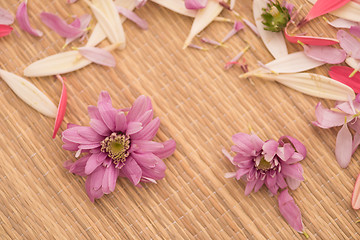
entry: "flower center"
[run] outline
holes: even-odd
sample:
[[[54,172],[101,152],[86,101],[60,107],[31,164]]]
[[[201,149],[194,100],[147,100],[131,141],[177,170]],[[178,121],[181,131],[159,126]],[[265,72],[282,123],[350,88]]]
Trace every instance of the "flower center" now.
[[[112,133],[110,136],[105,138],[101,143],[101,151],[104,152],[108,153],[108,156],[112,159],[114,164],[117,165],[119,162],[124,163],[129,155],[128,151],[130,147],[130,137],[124,134],[120,133]]]
[[[271,163],[266,161],[264,158],[261,158],[260,162],[257,164],[256,168],[260,170],[264,170],[265,171],[270,169],[271,167]]]

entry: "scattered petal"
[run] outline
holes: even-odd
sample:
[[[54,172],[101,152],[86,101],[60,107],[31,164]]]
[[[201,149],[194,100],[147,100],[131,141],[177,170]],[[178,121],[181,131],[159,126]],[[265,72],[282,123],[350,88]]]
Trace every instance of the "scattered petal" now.
[[[225,65],[225,69],[227,70],[231,68],[240,58],[250,47],[251,46],[248,46],[246,47],[232,59],[231,58],[230,62]]]
[[[359,59],[360,59],[360,42],[358,41],[348,33],[347,32],[343,30],[339,30],[337,33],[337,38],[339,41],[340,45],[347,53],[349,55],[354,58]]]
[[[115,67],[116,65],[116,61],[114,57],[110,52],[100,48],[94,47],[82,47],[78,49],[79,53],[87,59],[95,63],[106,66],[111,67]]]
[[[186,16],[191,17],[195,17],[197,12],[196,10],[191,10],[186,8],[184,2],[185,1],[173,0],[151,0],[151,1],[160,5],[172,11],[180,14]]]
[[[331,38],[327,38],[311,36],[297,35],[289,35],[287,31],[287,29],[286,27],[284,33],[286,38],[289,42],[296,43],[299,41],[300,41],[305,44],[310,45],[316,45],[320,46],[333,45],[339,43],[339,40]]]
[[[360,209],[360,173],[357,178],[355,183],[354,188],[352,195],[352,208],[356,210]]]
[[[191,44],[187,47],[196,48],[194,49],[204,50],[205,51],[209,49],[202,47],[195,44]]]
[[[67,0],[68,5],[69,4],[72,4],[78,1],[79,0]]]
[[[318,61],[319,61],[331,64],[337,64],[341,63],[345,61],[347,55],[345,51],[344,50],[328,46],[310,46],[303,44],[302,45],[304,48],[304,53],[309,57]]]
[[[340,8],[349,2],[351,1],[349,0],[317,0],[313,7],[312,7],[310,11],[305,18],[305,21],[309,21],[317,17],[333,11]]]
[[[352,1],[349,2],[340,8],[334,11],[330,12],[331,14],[344,19],[357,22],[360,22],[360,5],[354,2],[350,2]],[[314,4],[315,4],[317,0],[307,0],[310,2]],[[340,0],[336,0],[338,1]]]
[[[201,38],[201,41],[205,43],[217,46],[223,46],[223,44],[214,40],[206,38]]]
[[[13,24],[14,20],[14,18],[10,12],[2,8],[0,8],[0,25],[9,25]]]
[[[51,100],[34,85],[25,79],[14,74],[0,69],[0,76],[14,92],[17,96],[21,98],[24,102],[44,115],[50,117],[55,118],[57,110],[56,106],[51,102]]]
[[[185,0],[185,7],[188,9],[196,10],[205,8],[207,4],[208,0]]]
[[[51,13],[46,12],[42,12],[40,15],[42,22],[50,28],[61,36],[67,38],[72,38],[81,35],[83,32],[83,30],[77,27],[72,26],[72,25],[67,23],[62,19],[58,16]]]
[[[336,140],[336,145],[335,152],[336,158],[341,168],[346,168],[350,162],[352,154],[352,136],[347,126],[346,122],[339,131]]]
[[[141,18],[132,11],[129,10],[123,7],[119,6],[117,6],[117,9],[119,13],[135,23],[141,28],[145,30],[149,29],[148,28],[148,24],[145,20]]]
[[[326,20],[328,24],[336,28],[342,28],[349,29],[353,26],[357,26],[358,24],[355,22],[340,18],[339,18],[335,20],[331,22],[330,22]]]
[[[67,103],[67,91],[64,79],[59,75],[57,75],[57,78],[61,81],[62,85],[62,90],[60,99],[57,111],[57,115],[56,116],[54,130],[52,138],[54,139],[55,138],[58,131],[65,115]]]
[[[350,30],[350,33],[357,37],[360,37],[360,26],[351,26],[349,32]]]
[[[25,31],[34,36],[40,37],[44,34],[39,30],[33,29],[30,25],[29,19],[27,11],[27,1],[23,1],[19,6],[17,10],[16,17],[16,18],[21,29]]]
[[[0,37],[3,37],[8,35],[12,32],[13,28],[11,26],[5,25],[0,25]]]
[[[147,2],[147,0],[137,0],[135,1],[136,3],[136,8],[138,9],[144,6]]]
[[[350,79],[349,75],[353,72],[353,69],[345,66],[332,66],[329,71],[329,74],[331,78],[336,80],[350,87],[355,91],[353,92],[359,93],[360,91],[360,73],[358,72],[352,77]]]
[[[66,46],[77,39],[81,37],[82,39],[84,35],[85,37],[88,27],[88,26],[91,20],[91,15],[89,14],[85,14],[74,20],[74,21],[71,25],[75,26],[74,25],[74,24],[77,19],[79,23],[78,28],[79,28],[83,31],[77,35],[73,37],[67,38],[66,39],[65,46]]]
[[[288,190],[289,189],[286,189],[280,193],[278,197],[278,199],[279,209],[281,214],[292,228],[301,233],[302,233],[304,228],[301,217],[301,212],[299,208],[294,201],[294,199],[289,195]]]
[[[260,36],[260,34],[257,28],[253,23],[248,20],[244,18],[242,18],[242,20],[254,33],[258,36]]]
[[[242,22],[240,21],[235,21],[233,29],[223,38],[221,42],[223,43],[227,41],[229,39],[239,31],[244,28],[244,26]]]

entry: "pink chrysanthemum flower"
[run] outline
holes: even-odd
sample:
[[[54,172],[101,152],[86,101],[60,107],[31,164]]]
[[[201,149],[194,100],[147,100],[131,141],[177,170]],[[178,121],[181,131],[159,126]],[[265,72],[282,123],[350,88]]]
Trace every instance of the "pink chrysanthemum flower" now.
[[[77,158],[82,153],[88,153],[75,162],[67,161],[64,165],[70,172],[82,176],[87,176],[86,183],[86,190],[91,202],[99,198],[114,191],[117,177],[126,177],[136,186],[140,186],[140,182],[155,182],[165,177],[166,166],[161,159],[166,158],[174,153],[176,145],[175,140],[169,140],[162,143],[152,141],[158,130],[160,123],[159,118],[153,119],[153,111],[150,98],[145,96],[140,96],[134,103],[130,109],[116,109],[112,107],[111,98],[107,92],[103,91],[100,95],[97,107],[93,106],[88,106],[88,112],[91,119],[90,123],[90,127],[71,124],[68,125],[68,129],[63,132],[62,139],[64,143],[63,148],[70,151],[76,151]]]
[[[247,183],[245,191],[246,196],[254,190],[255,193],[265,184],[272,194],[276,195],[279,188],[282,189],[288,186],[293,190],[297,188],[304,179],[302,166],[299,162],[305,158],[306,154],[306,148],[301,142],[294,138],[289,136],[283,136],[277,141],[272,139],[265,142],[254,134],[249,135],[244,133],[237,133],[232,138],[235,144],[230,149],[238,154],[233,158],[225,149],[223,152],[230,161],[236,166],[237,170],[236,172],[227,173],[225,177],[230,178],[234,177],[238,180],[242,177],[246,177]]]

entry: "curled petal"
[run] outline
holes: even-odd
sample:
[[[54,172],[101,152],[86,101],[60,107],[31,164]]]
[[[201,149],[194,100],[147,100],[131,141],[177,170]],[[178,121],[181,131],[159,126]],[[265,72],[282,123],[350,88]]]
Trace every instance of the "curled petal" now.
[[[301,213],[299,208],[295,203],[293,198],[289,195],[288,190],[289,189],[286,189],[280,193],[278,197],[278,199],[279,209],[281,214],[292,228],[301,233],[302,233],[304,228],[303,225],[301,217]]]
[[[328,46],[313,46],[303,45],[305,54],[309,57],[318,61],[320,61],[331,64],[337,64],[341,63],[345,61],[347,55],[345,51],[341,49],[335,48]]]
[[[0,25],[10,25],[14,22],[14,18],[10,12],[2,8],[0,8]]]
[[[62,19],[56,15],[55,15],[51,13],[43,12],[39,15],[43,23],[56,32],[61,36],[67,38],[72,38],[78,36],[78,35],[83,33],[83,30],[77,27],[75,27],[70,24],[68,24]]]
[[[300,153],[303,157],[304,158],[306,157],[307,153],[306,147],[297,139],[293,137],[289,136],[281,136],[278,141],[280,145],[281,146],[282,146],[286,143],[291,143],[294,148],[295,148],[296,152]]]
[[[336,158],[341,168],[346,168],[350,162],[352,154],[352,136],[348,128],[346,122],[342,127],[338,133],[336,140],[336,145],[335,152]]]
[[[17,10],[16,17],[16,18],[21,29],[25,31],[34,36],[40,37],[44,34],[39,30],[33,29],[30,25],[29,19],[27,11],[27,6],[26,1],[20,4]]]
[[[134,12],[127,9],[123,7],[119,6],[117,6],[117,10],[120,14],[124,16],[135,23],[141,28],[145,30],[149,29],[148,28],[148,24],[145,20],[141,18],[135,13]]]
[[[292,35],[288,34],[287,29],[286,27],[284,33],[286,38],[289,42],[296,43],[299,41],[300,41],[305,44],[311,45],[324,46],[329,45],[333,45],[339,43],[339,40],[331,38],[327,38],[311,36],[297,35]]]
[[[196,10],[201,9],[206,7],[208,0],[185,0],[185,6],[187,9],[191,9]]]
[[[61,81],[62,85],[62,90],[59,103],[56,117],[55,122],[54,130],[53,135],[52,137],[55,138],[57,132],[65,115],[66,108],[67,104],[67,91],[65,83],[63,78],[59,75],[57,75],[57,78]]]
[[[317,120],[316,122],[312,122],[313,125],[320,127],[325,129],[337,126],[340,126],[344,124],[345,118],[347,114],[339,112],[332,111],[323,107],[321,103],[319,102],[316,107],[315,112]]]
[[[80,54],[89,60],[95,63],[106,66],[111,67],[115,67],[116,65],[116,61],[112,54],[104,49],[99,48],[95,47],[82,47],[78,49]]]
[[[0,25],[0,37],[3,37],[8,35],[12,32],[13,28],[11,26],[5,25]]]
[[[351,201],[353,209],[358,210],[356,209],[360,209],[360,173],[357,178],[355,183],[354,188],[352,195],[352,203]]]

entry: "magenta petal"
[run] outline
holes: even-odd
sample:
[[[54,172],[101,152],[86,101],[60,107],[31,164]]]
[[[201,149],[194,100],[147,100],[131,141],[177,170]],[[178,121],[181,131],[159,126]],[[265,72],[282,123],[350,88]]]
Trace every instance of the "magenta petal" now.
[[[360,144],[360,135],[357,131],[354,135],[352,146],[352,154],[354,154],[354,153]]]
[[[345,31],[343,30],[339,30],[337,33],[337,38],[339,41],[340,45],[347,53],[348,54],[354,58],[359,59],[360,59],[360,42],[355,39],[355,38]]]
[[[162,160],[160,160],[156,165],[155,167],[150,169],[146,168],[142,168],[142,173],[143,177],[145,177],[150,178],[155,180],[159,180],[165,177],[165,174],[166,166]]]
[[[344,50],[328,46],[310,46],[304,45],[304,53],[309,57],[318,61],[319,61],[331,64],[337,64],[341,63],[345,61],[347,55],[345,51]]]
[[[102,190],[104,194],[108,194],[114,191],[118,175],[119,175],[119,169],[113,167],[109,167],[107,168],[106,168],[102,181]]]
[[[141,28],[145,30],[149,29],[148,28],[148,24],[145,20],[141,18],[135,13],[134,12],[127,9],[123,7],[119,6],[117,6],[117,10],[119,13],[127,18],[138,25]]]
[[[69,172],[80,176],[84,176],[88,175],[85,173],[85,167],[88,160],[91,155],[89,154],[79,159],[75,162],[67,161],[64,163],[64,167],[69,170]]]
[[[106,159],[107,155],[101,152],[100,153],[94,154],[91,155],[88,160],[85,167],[85,173],[88,175],[90,175],[96,168],[102,164],[105,159]]]
[[[208,0],[185,0],[185,7],[188,9],[192,9],[196,10],[201,9],[206,7]]]
[[[13,24],[14,20],[14,18],[10,12],[2,8],[0,8],[0,24],[3,25],[9,25]]]
[[[308,14],[305,19],[307,20],[305,21],[309,21],[317,17],[333,11],[343,6],[351,0],[317,0]]]
[[[84,57],[91,61],[100,65],[102,65],[110,67],[115,67],[116,65],[116,61],[113,55],[108,51],[101,48],[93,47],[82,47],[78,49],[80,54]]]
[[[352,88],[356,94],[360,92],[360,74],[359,72],[355,73],[352,77],[349,77],[351,73],[355,70],[351,68],[346,66],[332,66],[328,72],[331,78],[344,84]]]
[[[245,195],[249,195],[253,189],[257,182],[257,180],[252,180],[254,181],[248,181],[245,189]]]
[[[136,161],[140,166],[150,169],[155,167],[157,163],[161,161],[161,159],[152,153],[146,153],[140,154],[132,153],[131,155]]]
[[[263,144],[262,148],[264,155],[265,160],[269,162],[272,160],[277,152],[277,151],[279,144],[278,142],[272,139],[270,139]]]
[[[108,136],[112,133],[111,132],[104,122],[102,120],[92,119],[91,118],[90,125],[90,126],[99,134],[103,136]]]
[[[242,22],[240,21],[235,21],[233,29],[223,38],[221,42],[223,43],[227,41],[229,39],[239,31],[244,28],[244,26]]]
[[[91,20],[91,15],[89,14],[85,14],[81,16],[80,17],[75,19],[70,25],[83,30],[83,31],[78,34],[77,35],[73,37],[67,38],[66,39],[65,45],[67,45],[79,38],[84,36],[86,34],[87,30],[87,28]]]
[[[280,137],[278,141],[279,141],[280,146],[283,146],[284,144],[289,142],[290,143],[294,146],[295,150],[303,156],[303,158],[305,158],[307,154],[307,152],[306,148],[300,141],[293,137],[289,136],[284,136]]]
[[[153,108],[152,107],[152,106],[150,98],[145,96],[141,95],[135,101],[133,105],[129,111],[126,117],[127,117],[127,122],[133,121],[138,122],[140,117],[147,111]]]
[[[71,38],[83,33],[83,30],[75,27],[70,24],[68,24],[62,19],[56,15],[52,14],[52,13],[43,12],[39,15],[43,23],[53,30],[61,36],[67,38]]]
[[[60,75],[57,75],[57,78],[61,81],[62,85],[62,90],[58,107],[55,123],[52,139],[53,137],[54,139],[56,135],[58,130],[59,129],[65,115],[66,108],[67,104],[67,91],[65,83],[63,79]]]
[[[349,32],[357,37],[360,37],[360,26],[351,26],[349,31],[351,31]]]
[[[289,177],[302,181],[304,180],[303,175],[303,169],[300,163],[296,163],[291,165],[286,164],[282,164],[281,166],[282,170],[281,169],[282,174],[286,177]]]
[[[30,25],[29,19],[27,11],[27,6],[26,1],[24,2],[22,2],[19,6],[16,13],[16,18],[21,29],[27,32],[32,35],[40,37],[44,34],[39,30],[33,29]]]
[[[164,149],[164,145],[161,143],[156,142],[152,141],[140,140],[132,140],[131,149],[130,147],[130,152],[134,152],[133,151],[141,153],[154,152],[160,151],[160,150]]]
[[[118,131],[125,132],[125,131],[127,127],[126,117],[124,113],[125,112],[119,112],[116,114],[115,121],[116,125],[115,130]]]
[[[158,117],[154,119],[142,129],[138,132],[132,135],[131,138],[134,140],[138,139],[145,140],[152,140],[155,136],[159,128],[160,124],[160,120]]]
[[[138,185],[141,179],[142,175],[142,170],[136,162],[132,157],[128,157],[123,168],[121,168],[122,173],[135,185]]]
[[[296,190],[300,185],[301,181],[290,177],[287,177],[286,180],[287,184],[291,190]]]
[[[341,168],[346,168],[350,162],[352,154],[352,136],[348,128],[346,122],[339,131],[336,140],[336,145],[335,152],[336,158]]]
[[[289,143],[285,143],[283,147],[279,147],[277,153],[278,157],[282,160],[286,162],[290,159],[295,152],[295,150],[291,144]]]
[[[323,108],[321,103],[319,102],[316,107],[315,113],[316,115],[317,121],[311,123],[314,125],[325,129],[343,125],[345,120],[346,114],[338,112],[335,112],[325,108]]]
[[[100,120],[102,119],[98,109],[96,106],[89,105],[91,106],[88,106],[88,114],[91,120],[92,119],[96,119]]]
[[[161,159],[167,158],[167,157],[171,156],[174,152],[176,148],[176,142],[172,139],[163,142],[163,148],[161,150],[153,151],[153,153]]]
[[[287,30],[286,27],[284,32],[286,39],[290,42],[294,43],[298,43],[298,41],[300,41],[305,44],[310,45],[325,46],[329,45],[333,45],[339,43],[339,40],[330,38],[317,37],[313,36],[295,35],[289,35],[287,32]]]
[[[294,200],[289,194],[287,189],[286,189],[280,193],[278,197],[278,199],[279,209],[281,214],[292,228],[299,232],[303,232],[303,225],[301,217],[301,213],[299,207],[295,204]]]
[[[116,127],[115,119],[117,114],[116,109],[115,110],[112,106],[112,102],[109,93],[105,91],[102,91],[100,94],[98,102],[98,108],[101,118],[108,128],[112,131],[114,131]]]
[[[6,25],[0,25],[0,37],[3,37],[9,35],[13,30],[14,29],[10,26]]]

